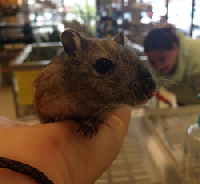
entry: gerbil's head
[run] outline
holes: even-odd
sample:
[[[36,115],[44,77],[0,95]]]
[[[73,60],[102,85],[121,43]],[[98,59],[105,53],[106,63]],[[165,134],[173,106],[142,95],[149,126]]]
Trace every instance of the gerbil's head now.
[[[64,111],[65,109],[63,104],[69,102],[74,104],[74,111],[80,112],[79,108],[82,108],[82,111],[93,112],[97,111],[108,106],[112,106],[114,107],[119,104],[127,104],[133,106],[137,106],[143,104],[154,95],[156,86],[149,72],[140,61],[135,54],[125,47],[126,40],[122,31],[112,39],[114,40],[98,39],[86,39],[74,30],[68,29],[63,32],[61,36],[61,41],[65,51],[59,56],[53,60],[49,66],[47,66],[35,82],[36,86],[36,101],[43,93],[41,92],[37,94],[37,87],[42,88],[45,93],[50,93],[56,97],[49,98],[49,103],[54,100],[60,101],[59,103],[59,111]],[[41,79],[45,81],[46,85],[41,83]]]
[[[93,101],[94,103],[98,100],[103,103],[122,103],[129,104],[134,106],[142,103],[152,97],[154,94],[156,86],[149,72],[139,60],[134,53],[132,53],[129,49],[125,47],[126,37],[124,36],[124,32],[121,32],[114,37],[114,40],[98,39],[87,39],[83,37],[78,33],[70,29],[63,32],[61,36],[61,41],[64,47],[65,54],[62,57],[62,64],[65,69],[66,75],[66,81],[69,80],[73,81],[71,88],[73,87],[76,97],[80,95],[80,98],[88,97],[87,101]]]

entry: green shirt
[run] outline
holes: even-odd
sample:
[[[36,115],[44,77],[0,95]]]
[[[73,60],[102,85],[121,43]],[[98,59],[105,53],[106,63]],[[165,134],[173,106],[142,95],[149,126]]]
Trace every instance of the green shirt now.
[[[152,71],[152,75],[155,76],[155,74],[158,81],[160,77],[160,82],[158,83],[162,83],[164,86],[166,85],[167,90],[176,94],[178,102],[186,105],[193,104],[200,104],[200,100],[196,97],[200,92],[200,40],[195,40],[190,38],[186,38],[183,34],[176,34],[180,37],[179,58],[176,70],[172,75],[166,75],[164,76],[154,70],[154,69],[150,68],[150,71]]]

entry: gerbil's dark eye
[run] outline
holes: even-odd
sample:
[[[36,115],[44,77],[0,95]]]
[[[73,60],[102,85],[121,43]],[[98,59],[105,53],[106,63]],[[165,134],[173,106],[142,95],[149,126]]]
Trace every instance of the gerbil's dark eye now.
[[[99,73],[104,74],[111,70],[112,68],[113,70],[114,64],[112,63],[113,62],[107,59],[102,58],[98,60],[97,59],[95,66],[96,71]]]

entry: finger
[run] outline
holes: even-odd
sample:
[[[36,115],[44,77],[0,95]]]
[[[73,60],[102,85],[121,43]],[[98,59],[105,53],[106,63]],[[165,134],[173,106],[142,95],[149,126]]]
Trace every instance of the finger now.
[[[21,121],[15,121],[15,124],[18,126],[30,126],[26,123]]]
[[[124,135],[126,135],[128,130],[130,120],[131,114],[131,112],[132,108],[128,106],[124,106],[126,107],[121,108],[114,113],[114,117],[115,116],[121,121],[115,121],[119,123],[117,123],[111,124],[114,126],[118,126],[118,128],[120,128]]]
[[[122,108],[121,108],[114,113],[114,115],[115,115],[122,121],[127,124],[129,124],[131,113],[132,108],[130,106],[126,106]]]

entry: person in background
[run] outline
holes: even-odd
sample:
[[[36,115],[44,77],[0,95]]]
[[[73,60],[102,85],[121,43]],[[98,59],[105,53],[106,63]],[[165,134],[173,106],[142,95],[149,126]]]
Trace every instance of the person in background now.
[[[27,44],[31,44],[35,42],[35,39],[33,33],[33,29],[30,23],[26,23],[23,28],[22,32],[24,33],[24,42]]]
[[[144,40],[144,51],[148,58],[148,65],[152,73],[152,75],[156,77],[160,84],[164,84],[168,90],[176,95],[178,104],[181,105],[200,104],[200,100],[196,97],[200,92],[200,41],[189,38],[184,37],[184,35],[179,32],[176,32],[175,28],[171,27],[166,27],[162,28],[156,28],[150,31]]]
[[[60,42],[60,35],[61,33],[60,32],[56,26],[53,26],[53,31],[50,35],[49,33],[49,40],[52,42]]]

